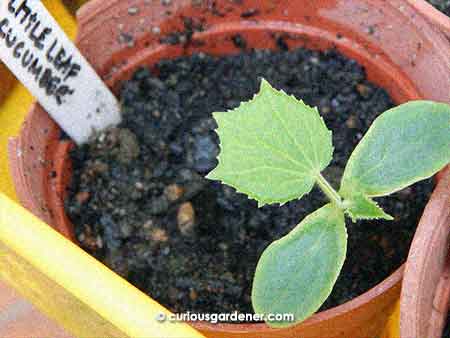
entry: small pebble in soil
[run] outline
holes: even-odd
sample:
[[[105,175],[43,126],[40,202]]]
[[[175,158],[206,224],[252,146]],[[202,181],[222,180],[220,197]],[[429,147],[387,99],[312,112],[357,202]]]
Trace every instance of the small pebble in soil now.
[[[174,202],[178,200],[182,197],[184,193],[184,189],[180,186],[176,184],[171,184],[165,188],[165,193],[167,198],[170,202]]]
[[[97,136],[90,144],[72,151],[74,174],[65,209],[75,226],[76,235],[82,247],[145,292],[175,312],[252,312],[250,297],[253,276],[258,259],[267,245],[289,232],[304,217],[326,203],[324,195],[317,188],[301,200],[294,200],[281,207],[276,205],[258,208],[257,203],[227,186],[203,177],[217,165],[216,158],[220,150],[212,112],[229,110],[252,98],[259,88],[261,76],[275,86],[319,109],[327,125],[333,131],[334,159],[323,175],[337,188],[346,162],[357,143],[376,117],[394,105],[386,92],[367,81],[363,67],[332,50],[322,53],[303,49],[288,51],[288,44],[279,44],[281,51],[256,50],[219,58],[209,56],[202,53],[173,60],[163,60],[152,69],[141,69],[122,86],[121,95],[123,119],[121,125]],[[395,221],[347,222],[349,236],[347,258],[338,281],[323,309],[338,305],[359,295],[383,280],[405,260],[416,225],[432,188],[431,182],[423,182],[378,202],[395,217]]]
[[[155,228],[151,230],[150,235],[151,240],[155,242],[166,242],[170,239],[169,238],[166,231],[163,229],[159,228]]]
[[[80,205],[85,203],[89,198],[90,197],[90,193],[86,191],[82,191],[82,192],[77,193],[75,197],[76,200]]]
[[[189,236],[193,235],[194,231],[195,219],[195,212],[193,207],[191,203],[187,202],[180,205],[178,212],[177,217],[178,228],[181,234],[185,236]]]

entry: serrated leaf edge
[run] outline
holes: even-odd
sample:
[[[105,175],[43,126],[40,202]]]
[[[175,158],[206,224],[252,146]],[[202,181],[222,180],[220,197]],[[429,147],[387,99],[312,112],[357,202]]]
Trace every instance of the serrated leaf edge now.
[[[351,219],[353,223],[357,222],[359,220],[365,220],[384,219],[390,221],[394,220],[394,217],[387,213],[386,213],[382,207],[380,207],[378,203],[367,195],[361,195],[362,198],[364,198],[371,203],[377,208],[380,210],[383,216],[378,217],[362,216],[358,216],[351,212],[351,199],[349,199],[345,200],[346,203],[350,203],[350,205],[346,206],[345,210],[344,211]]]
[[[255,93],[252,99],[247,101],[241,102],[239,106],[233,109],[229,109],[224,112],[213,112],[212,114],[218,126],[215,130],[216,134],[221,138],[221,133],[219,132],[220,124],[223,114],[234,113],[245,105],[252,104],[254,100],[263,95],[265,91],[270,90],[272,94],[279,96],[287,97],[297,104],[299,103],[303,104],[306,108],[314,111],[317,115],[322,125],[329,137],[332,137],[332,131],[328,129],[324,120],[320,114],[317,107],[310,106],[303,101],[296,98],[295,96],[287,94],[284,90],[274,88],[266,79],[262,78],[259,92]],[[327,160],[327,164],[320,168],[315,173],[315,168],[312,169],[311,176],[311,187],[308,192],[300,195],[296,194],[280,199],[265,199],[252,192],[237,186],[226,180],[216,177],[214,173],[215,169],[212,170],[206,177],[207,179],[219,181],[234,188],[237,192],[245,194],[251,199],[256,200],[259,208],[269,204],[274,204],[278,203],[282,206],[291,201],[300,199],[311,192],[314,186],[316,181],[315,177],[331,163],[335,147],[331,144],[331,151]],[[218,163],[217,168],[222,162],[222,152],[223,150],[221,145],[219,144],[220,151],[217,157]],[[309,163],[310,167],[314,167],[313,163]],[[294,138],[294,144],[298,145]],[[314,153],[316,158],[317,156],[316,151]],[[304,158],[309,160],[305,155]],[[303,148],[297,147],[301,150]]]
[[[289,196],[283,199],[265,199],[261,197],[254,193],[240,187],[237,187],[232,183],[214,176],[213,171],[206,176],[207,179],[218,181],[229,186],[233,188],[239,193],[245,194],[250,199],[255,200],[258,204],[258,209],[266,205],[275,204],[279,204],[282,206],[291,201],[300,199],[306,195],[309,194],[312,189],[308,192],[298,197],[298,193],[293,196]],[[313,185],[314,187],[314,182]]]

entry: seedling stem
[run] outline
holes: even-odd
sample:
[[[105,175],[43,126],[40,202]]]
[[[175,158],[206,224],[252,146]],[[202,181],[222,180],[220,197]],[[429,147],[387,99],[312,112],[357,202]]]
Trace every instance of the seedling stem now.
[[[332,202],[336,205],[341,209],[345,209],[343,203],[341,196],[339,194],[323,176],[323,175],[319,173],[316,181],[320,188],[323,192],[329,199]]]

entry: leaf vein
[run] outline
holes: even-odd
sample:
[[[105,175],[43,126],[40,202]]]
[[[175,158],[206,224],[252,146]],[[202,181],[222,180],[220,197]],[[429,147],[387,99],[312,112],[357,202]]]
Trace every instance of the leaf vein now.
[[[290,129],[286,126],[284,119],[280,116],[280,113],[273,104],[274,103],[270,100],[266,100],[269,104],[274,112],[277,119],[278,119],[285,130],[288,137],[292,140],[294,144],[300,152],[305,159],[305,161],[309,163],[311,167],[310,169],[314,169],[314,165],[313,164],[309,158],[305,153],[303,149],[300,145],[297,139],[290,133]]]

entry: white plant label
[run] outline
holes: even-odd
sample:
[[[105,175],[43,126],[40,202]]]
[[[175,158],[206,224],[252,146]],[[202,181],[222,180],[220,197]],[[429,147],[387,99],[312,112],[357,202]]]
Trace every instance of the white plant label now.
[[[94,131],[99,131],[105,128],[119,123],[121,118],[119,105],[116,99],[90,65],[62,30],[40,0],[0,0],[0,58],[22,83],[27,87],[49,114],[74,141],[81,144],[87,141]]]

